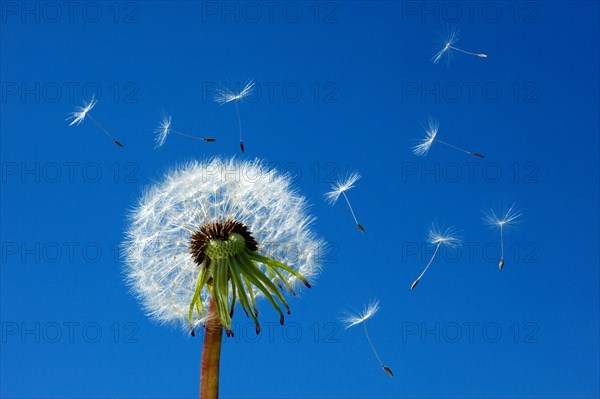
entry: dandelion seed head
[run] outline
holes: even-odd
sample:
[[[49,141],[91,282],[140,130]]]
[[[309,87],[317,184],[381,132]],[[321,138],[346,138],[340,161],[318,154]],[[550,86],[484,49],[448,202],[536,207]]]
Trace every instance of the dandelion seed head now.
[[[308,279],[315,277],[320,269],[319,261],[324,245],[310,229],[315,218],[307,214],[307,202],[291,186],[290,177],[279,174],[259,161],[240,161],[234,158],[227,159],[216,158],[209,160],[186,163],[169,171],[162,180],[145,190],[139,201],[131,211],[125,240],[123,244],[126,280],[150,317],[160,322],[178,324],[189,331],[190,323],[193,327],[206,321],[194,312],[194,319],[189,323],[188,312],[200,269],[192,254],[190,238],[200,227],[212,223],[234,220],[242,223],[250,229],[258,244],[260,252],[288,265]],[[298,286],[298,278],[288,272],[281,272],[291,286]],[[203,305],[208,306],[209,290],[205,287],[200,294]],[[263,294],[254,288],[254,295],[258,298]]]
[[[513,203],[506,211],[500,211],[492,209],[486,211],[484,217],[484,221],[489,225],[493,227],[504,228],[508,227],[508,226],[519,222],[519,218],[523,215],[516,207],[516,204]]]
[[[235,92],[227,88],[222,88],[217,90],[215,97],[215,102],[220,104],[224,104],[229,102],[241,100],[249,95],[253,92],[255,83],[252,79],[238,92]]]
[[[70,126],[74,125],[78,125],[82,123],[87,115],[92,109],[96,105],[97,101],[93,95],[89,101],[84,101],[84,106],[78,106],[74,112],[70,113],[66,120],[73,119],[69,125]]]
[[[366,305],[365,305],[362,312],[352,313],[348,313],[343,317],[342,321],[346,329],[350,328],[356,325],[363,323],[375,315],[379,309],[379,301],[373,301]]]
[[[428,152],[435,140],[439,129],[439,124],[434,118],[429,118],[427,127],[425,127],[426,136],[415,146],[413,147],[413,151],[416,155],[421,156],[425,156]]]
[[[427,241],[431,244],[436,245],[445,245],[452,248],[460,245],[461,241],[456,228],[452,226],[446,228],[440,227],[434,223],[431,227],[428,233]]]
[[[154,132],[156,134],[155,139],[155,148],[161,147],[165,142],[167,137],[171,131],[171,123],[172,117],[163,113],[162,118]]]
[[[355,183],[362,177],[358,172],[354,172],[346,176],[345,180],[338,179],[332,186],[330,191],[325,194],[326,199],[329,203],[333,205],[338,199],[341,194],[349,190],[354,187]]]

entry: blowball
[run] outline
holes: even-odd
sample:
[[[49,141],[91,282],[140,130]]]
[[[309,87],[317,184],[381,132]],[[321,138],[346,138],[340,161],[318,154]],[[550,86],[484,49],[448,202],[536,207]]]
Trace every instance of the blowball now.
[[[215,158],[210,160],[189,162],[168,172],[162,180],[146,190],[131,213],[124,246],[127,281],[150,317],[160,322],[178,324],[187,329],[207,321],[203,311],[211,295],[221,305],[220,318],[226,329],[230,328],[236,297],[245,312],[251,314],[259,329],[254,307],[254,298],[265,296],[283,299],[273,287],[286,287],[292,294],[299,282],[309,286],[306,280],[312,280],[318,273],[324,243],[315,236],[311,229],[314,218],[307,214],[307,202],[291,186],[291,180],[258,160],[248,161]],[[245,298],[239,296],[245,290]]]

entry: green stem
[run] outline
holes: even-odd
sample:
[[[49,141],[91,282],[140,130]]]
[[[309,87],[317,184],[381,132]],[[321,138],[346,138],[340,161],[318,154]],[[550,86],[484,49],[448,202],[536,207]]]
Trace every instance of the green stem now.
[[[215,302],[211,295],[208,311],[208,321],[206,322],[203,349],[202,354],[200,394],[200,399],[218,399],[219,377],[220,356],[222,336],[222,326]]]

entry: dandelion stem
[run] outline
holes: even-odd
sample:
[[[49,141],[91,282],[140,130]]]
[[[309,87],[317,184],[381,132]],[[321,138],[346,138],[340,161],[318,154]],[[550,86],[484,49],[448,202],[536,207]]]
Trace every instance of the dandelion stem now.
[[[363,323],[365,334],[373,352],[375,355],[379,363],[383,366],[383,364],[369,336],[366,324],[366,322]]]
[[[500,234],[501,252],[501,257],[499,263],[499,270],[503,270],[502,269],[504,265],[504,254],[503,235],[503,224],[500,224]]]
[[[484,158],[484,156],[478,153],[468,151],[462,148],[457,146],[443,141],[437,138],[436,137],[435,141],[465,153],[469,155],[475,156],[480,158]]]
[[[504,254],[503,237],[503,226],[504,225],[500,224],[500,234],[501,252],[501,259],[504,259]]]
[[[485,54],[479,53],[475,53],[463,50],[459,48],[451,46],[449,46],[447,47],[463,53],[480,57],[481,58],[487,58],[487,55]]]
[[[356,224],[361,231],[364,232],[364,230],[358,221],[356,217],[352,207],[344,191],[342,194],[344,197],[348,205],[351,212],[353,218]]]
[[[434,252],[429,262],[425,268],[419,276],[415,281],[416,282],[420,280],[426,272],[432,263],[441,245],[441,243],[438,243]],[[416,284],[413,283],[413,289]]]
[[[240,144],[242,151],[243,152],[244,152],[243,141],[242,133],[242,129],[241,118],[238,104],[238,100],[235,100],[234,103],[235,103],[236,111],[238,122],[239,132]]]
[[[213,139],[211,138],[203,138],[199,137],[189,134],[174,130],[170,130],[174,133],[178,134],[178,135],[190,138],[197,140],[206,141],[213,141]]]
[[[470,155],[472,153],[462,148],[457,146],[443,141],[437,138],[435,140],[440,143],[455,149]]]
[[[122,147],[124,146],[111,134],[98,122],[88,113],[86,116],[102,131],[115,143],[119,146]]]
[[[220,356],[222,336],[222,326],[215,301],[211,295],[208,310],[208,320],[205,326],[205,334],[202,354],[202,358],[200,380],[200,399],[218,399],[219,377]]]
[[[392,377],[393,377],[393,373],[391,371],[381,360],[371,340],[367,329],[366,322],[363,323],[366,337],[373,352],[382,368]]]

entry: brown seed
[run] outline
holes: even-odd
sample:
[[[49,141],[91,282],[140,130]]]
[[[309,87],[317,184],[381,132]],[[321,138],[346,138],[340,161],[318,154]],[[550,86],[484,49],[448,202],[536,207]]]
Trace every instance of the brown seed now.
[[[416,280],[415,280],[411,286],[411,290],[415,288],[417,285],[419,281],[418,279]]]
[[[365,232],[364,228],[361,226],[363,225],[357,224],[358,229],[363,233]]]
[[[214,142],[217,140],[214,138],[204,138],[203,140],[206,142]]]
[[[477,157],[481,158],[485,158],[485,156],[481,154],[475,152],[471,152],[470,154]]]
[[[117,140],[114,140],[114,142],[117,146],[122,147],[124,147],[124,145]]]
[[[502,269],[504,265],[504,259],[502,258],[499,263],[499,270],[503,270]]]
[[[244,145],[243,142],[240,142],[240,148],[243,154],[244,153],[245,153]]]
[[[383,364],[383,368],[386,373],[391,377],[393,377],[393,373],[390,368],[384,365]]]

